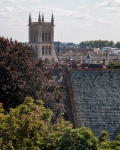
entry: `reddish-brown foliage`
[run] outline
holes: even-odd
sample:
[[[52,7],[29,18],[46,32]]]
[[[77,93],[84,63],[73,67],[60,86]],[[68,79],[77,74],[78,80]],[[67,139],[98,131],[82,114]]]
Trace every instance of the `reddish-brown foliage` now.
[[[11,38],[10,40],[0,37],[0,102],[2,102],[5,110],[9,110],[9,108],[17,106],[23,102],[26,96],[31,96],[35,99],[41,99],[45,102],[45,107],[51,108],[57,115],[64,111],[63,99],[64,95],[63,88],[55,85],[50,85],[48,81],[51,77],[51,75],[45,67],[42,60],[39,60],[36,65],[36,63],[34,55],[29,51],[29,47],[28,46],[24,46],[20,43],[16,42],[18,41],[13,42]]]

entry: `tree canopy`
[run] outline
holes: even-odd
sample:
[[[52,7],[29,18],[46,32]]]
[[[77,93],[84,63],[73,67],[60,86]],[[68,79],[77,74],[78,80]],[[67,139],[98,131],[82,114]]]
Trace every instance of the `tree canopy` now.
[[[97,142],[96,138],[95,138],[93,133],[90,129],[85,127],[80,127],[82,128],[75,129],[67,128],[62,136],[59,141],[59,150],[80,150],[78,149],[83,150],[97,150]]]
[[[80,42],[79,46],[80,44],[80,47],[85,48],[87,47],[92,48],[96,48],[109,47],[114,47],[115,45],[115,43],[111,40],[112,41],[104,40],[98,40],[92,41],[93,40],[89,41],[84,41]]]
[[[120,48],[120,42],[119,40],[116,44],[116,47],[119,48]]]
[[[112,68],[116,68],[120,69],[120,62],[111,62],[107,64],[107,68],[112,69]]]
[[[38,100],[34,101],[31,97],[27,97],[23,103],[18,106],[14,108],[11,108],[8,114],[6,114],[0,102],[0,149],[3,150],[119,150],[120,148],[120,135],[117,136],[116,140],[112,141],[110,140],[107,132],[106,131],[102,131],[99,137],[95,137],[93,133],[89,128],[85,127],[84,126],[76,129],[74,129],[70,123],[70,122],[64,120],[62,116],[59,117],[55,123],[52,123],[52,116],[55,114],[50,109],[46,109],[43,104],[43,100]]]
[[[34,101],[31,97],[27,97],[23,104],[22,104],[15,108],[11,108],[9,114],[5,115],[1,104],[0,107],[0,149],[5,150],[11,149],[12,150],[20,150],[24,149],[29,150],[53,150],[57,148],[57,142],[63,133],[66,127],[72,127],[70,123],[66,121],[63,120],[63,118],[58,118],[56,124],[51,124],[51,119],[53,115],[53,113],[50,109],[46,109],[43,105],[43,102],[40,100]]]

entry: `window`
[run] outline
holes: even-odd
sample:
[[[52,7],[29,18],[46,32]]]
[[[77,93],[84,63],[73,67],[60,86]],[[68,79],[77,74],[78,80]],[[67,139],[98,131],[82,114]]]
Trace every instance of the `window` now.
[[[31,33],[30,38],[31,36],[30,42],[32,42],[32,30]]]
[[[44,43],[44,31],[42,34],[42,40]]]
[[[31,42],[34,42],[34,31],[32,29],[31,34]]]
[[[47,41],[47,31],[45,34],[45,41]]]
[[[46,45],[46,54],[48,54],[48,47]]]
[[[36,56],[35,54],[37,60],[37,44],[35,47],[36,51]]]
[[[50,31],[48,37],[50,43],[51,40],[51,35]]]
[[[34,42],[37,42],[37,30],[36,33],[36,41]]]
[[[44,45],[42,48],[42,55],[44,55]]]
[[[34,43],[36,40],[36,34],[34,30]]]
[[[49,55],[51,55],[51,47],[49,47]]]

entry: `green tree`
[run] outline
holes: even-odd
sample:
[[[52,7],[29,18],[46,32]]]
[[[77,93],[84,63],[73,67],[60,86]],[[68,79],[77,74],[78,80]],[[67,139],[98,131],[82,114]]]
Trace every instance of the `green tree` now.
[[[112,141],[111,140],[110,148],[116,150],[120,150],[120,134],[118,136],[117,134],[116,140]]]
[[[107,64],[107,68],[112,69],[112,68],[116,68],[120,69],[120,62],[111,62]]]
[[[111,40],[112,41],[104,40],[97,40],[93,41],[84,41],[80,42],[80,45],[79,43],[80,47],[84,48],[87,47],[92,48],[96,48],[109,47],[114,47],[115,45],[113,41]]]
[[[65,132],[61,138],[60,139],[58,143],[59,146],[57,147],[59,147],[58,150],[97,150],[97,141],[94,136],[92,131],[89,128],[83,127],[76,129],[67,128]]]
[[[99,142],[102,142],[109,141],[108,136],[108,132],[104,130],[102,131],[101,132],[99,138],[98,137]]]
[[[111,150],[110,145],[111,143],[108,137],[108,132],[104,130],[102,132],[101,130],[100,136],[98,138],[99,150]]]
[[[111,47],[115,47],[115,43],[111,40],[109,43],[110,48]]]
[[[50,109],[46,109],[43,105],[43,102],[39,100],[34,102],[32,98],[28,97],[27,97],[23,104],[22,104],[15,108],[11,108],[9,114],[5,115],[1,105],[0,106],[0,149],[5,150],[48,150],[52,149],[53,150],[57,148],[57,142],[64,132],[66,126],[67,127],[72,127],[70,123],[65,121],[61,118],[58,119],[56,124],[51,124],[51,119],[53,115],[53,113]]]
[[[119,48],[120,48],[120,42],[119,40],[116,44],[116,47]]]

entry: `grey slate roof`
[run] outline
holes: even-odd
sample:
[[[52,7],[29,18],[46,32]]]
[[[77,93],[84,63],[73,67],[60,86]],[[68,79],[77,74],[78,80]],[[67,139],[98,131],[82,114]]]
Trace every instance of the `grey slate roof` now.
[[[92,70],[71,70],[66,71],[66,74],[70,75],[66,78],[66,85],[68,85],[70,97],[69,101],[71,102],[74,124],[76,128],[80,126],[84,126],[88,127],[94,132],[95,136],[99,136],[99,135],[102,130],[106,130],[109,134],[111,139],[115,139],[115,137],[119,134],[120,134],[120,99],[120,70],[94,70],[90,69]]]

